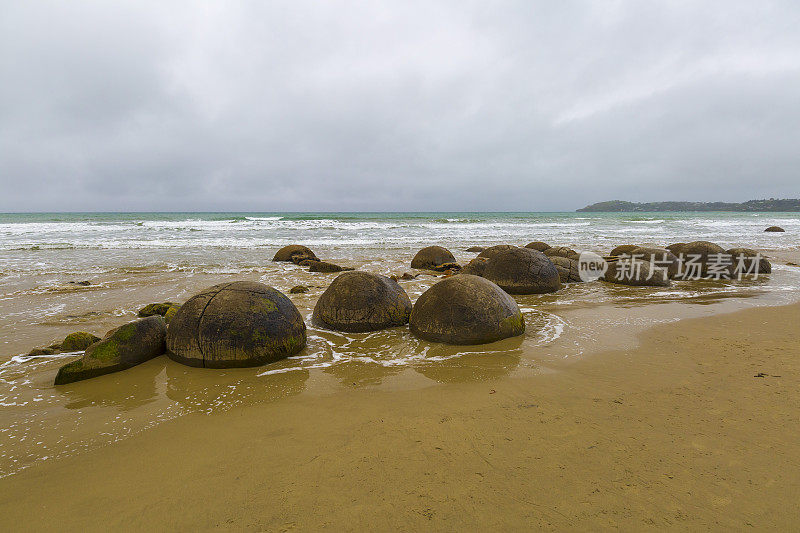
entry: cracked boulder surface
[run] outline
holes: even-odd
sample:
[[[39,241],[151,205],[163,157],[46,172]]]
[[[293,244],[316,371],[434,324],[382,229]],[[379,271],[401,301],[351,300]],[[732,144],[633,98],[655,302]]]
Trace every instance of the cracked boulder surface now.
[[[315,325],[332,330],[355,333],[373,331],[408,324],[412,306],[410,299],[404,289],[394,280],[388,277],[360,271],[344,272],[335,279],[319,298],[313,311],[312,320]]]
[[[277,251],[272,260],[282,262],[294,262],[304,259],[319,260],[312,250],[304,246],[295,244],[286,246]]]
[[[541,252],[528,248],[511,247],[510,249],[501,252],[488,260],[483,275],[487,279],[491,281],[510,294],[536,294],[555,292],[561,287],[559,273],[552,261]]]
[[[104,338],[90,345],[81,358],[61,367],[55,379],[55,385],[62,385],[127,369],[163,354],[165,350],[166,324],[161,316],[152,316],[144,319],[134,321],[109,331]]]
[[[410,328],[413,334],[425,340],[450,344],[463,345],[483,344],[523,334],[525,330],[525,323],[522,314],[513,298],[495,284],[483,278],[467,274],[458,274],[438,282],[420,296],[413,307],[410,319]]]
[[[574,282],[580,282],[584,281],[580,277],[579,268],[579,264],[578,260],[557,256],[553,256],[548,259],[553,263],[557,270],[559,275],[560,281],[563,284]]]
[[[419,269],[434,270],[439,269],[442,265],[455,263],[456,261],[452,253],[446,248],[439,246],[430,246],[424,248],[417,252],[411,263],[411,268]]]
[[[171,359],[190,366],[216,368],[257,366],[277,361],[297,353],[306,346],[306,327],[301,315],[289,298],[276,289],[260,283],[238,281],[213,286],[196,295],[183,304],[171,321],[167,333],[167,354]]]

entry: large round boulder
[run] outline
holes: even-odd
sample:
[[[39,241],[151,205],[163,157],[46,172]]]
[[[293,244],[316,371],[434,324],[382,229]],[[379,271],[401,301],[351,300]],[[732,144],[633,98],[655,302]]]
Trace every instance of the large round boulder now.
[[[620,245],[611,250],[609,256],[620,256],[624,254],[629,254],[635,249],[639,247],[636,245]]]
[[[279,249],[273,258],[273,261],[286,262],[298,262],[305,259],[318,260],[318,259],[314,252],[305,246],[299,245],[289,245]]]
[[[686,243],[675,243],[664,247],[668,250],[675,255],[679,260],[683,252],[684,248],[686,247]]]
[[[483,276],[497,285],[510,294],[536,294],[554,292],[560,288],[560,279],[558,271],[550,259],[541,252],[527,248],[513,247],[499,253],[488,260],[484,271]]]
[[[483,276],[486,266],[488,259],[484,257],[476,257],[466,264],[461,271],[461,273],[474,275]]]
[[[435,284],[418,298],[413,308],[410,319],[410,329],[416,336],[430,341],[462,345],[488,343],[523,334],[525,329],[524,318],[515,301],[497,285],[481,277],[465,274],[460,274],[445,279]]]
[[[666,269],[669,278],[673,278],[680,272],[680,262],[677,256],[665,248],[647,247],[637,247],[628,254],[624,254],[647,262],[651,262],[655,268],[659,268]]]
[[[561,284],[564,284],[574,282],[580,282],[584,281],[580,278],[579,264],[578,260],[557,256],[553,256],[548,259],[554,264],[558,273]]]
[[[650,262],[633,258],[629,256],[622,256],[619,260],[608,261],[608,268],[602,278],[606,281],[612,283],[633,286],[650,286],[663,287],[670,286],[671,282],[665,269],[653,268]]]
[[[385,276],[359,271],[351,271],[339,275],[329,286],[320,297],[313,311],[313,320],[314,324],[327,329],[348,332],[364,332],[404,325],[408,322],[412,307],[411,301],[403,288],[395,281]]]
[[[552,247],[543,251],[544,255],[549,256],[547,257],[557,256],[575,259],[579,259],[580,254],[573,249],[566,247]]]
[[[525,247],[539,251],[544,251],[551,248],[552,247],[548,244],[544,242],[540,241],[535,241],[527,244]]]
[[[496,255],[500,253],[516,247],[508,244],[500,244],[502,245],[497,245],[487,248],[478,255],[478,257],[483,258],[490,259]]]
[[[213,286],[196,295],[182,305],[170,322],[167,335],[167,355],[178,362],[192,366],[218,368],[255,366],[273,362],[295,354],[306,345],[306,328],[302,316],[288,297],[271,287],[256,282],[238,281]]]
[[[744,248],[730,248],[726,253],[731,256],[732,264],[732,275],[734,276],[757,273],[762,274],[767,274],[772,272],[771,264],[766,257],[762,255],[754,249]]]
[[[411,268],[431,270],[437,270],[441,269],[443,265],[455,263],[455,258],[449,250],[440,246],[430,246],[422,249],[416,254],[411,263]]]
[[[717,272],[722,273],[726,270],[725,265],[730,259],[725,250],[720,246],[711,242],[705,241],[695,241],[685,245],[682,250],[681,264],[682,262],[681,275],[684,279],[691,279],[697,277],[715,276]]]

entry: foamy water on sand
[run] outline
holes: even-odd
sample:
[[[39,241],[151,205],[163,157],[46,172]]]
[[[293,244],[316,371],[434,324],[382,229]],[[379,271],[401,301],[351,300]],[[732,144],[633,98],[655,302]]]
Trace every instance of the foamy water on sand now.
[[[788,303],[800,299],[800,269],[785,263],[795,262],[800,248],[800,214],[669,213],[615,214],[554,213],[538,214],[432,213],[428,214],[66,214],[0,215],[0,440],[0,476],[41,461],[112,442],[187,412],[213,413],[256,402],[272,401],[294,394],[325,394],[343,387],[405,388],[556,371],[566,361],[608,348],[636,344],[636,334],[650,325],[750,306]],[[453,347],[420,341],[402,327],[366,334],[343,334],[312,327],[309,319],[316,300],[336,275],[311,273],[301,267],[269,261],[278,247],[295,242],[310,246],[322,259],[384,275],[405,273],[416,250],[434,243],[448,247],[462,264],[475,256],[467,247],[505,243],[522,245],[535,240],[603,253],[620,244],[661,245],[707,239],[726,247],[745,246],[760,250],[773,258],[773,273],[755,280],[676,282],[669,288],[632,288],[595,282],[568,285],[555,294],[515,296],[528,324],[525,336],[477,347]],[[298,283],[310,287],[309,293],[290,295],[308,323],[308,347],[295,357],[259,368],[217,371],[184,367],[162,357],[121,373],[57,388],[51,385],[58,367],[78,356],[67,354],[31,358],[24,355],[33,347],[50,345],[72,331],[85,330],[98,335],[133,318],[143,304],[161,301],[182,302],[209,285],[238,279],[260,281],[285,292]],[[440,278],[426,273],[401,283],[413,301]],[[763,233],[772,224],[784,227],[787,233]]]

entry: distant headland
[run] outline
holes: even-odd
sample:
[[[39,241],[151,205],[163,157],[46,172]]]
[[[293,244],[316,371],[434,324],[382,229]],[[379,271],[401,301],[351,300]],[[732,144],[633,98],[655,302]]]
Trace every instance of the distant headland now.
[[[752,200],[741,203],[713,202],[689,202],[675,201],[638,203],[616,200],[596,203],[576,210],[578,212],[654,212],[677,211],[702,211],[769,212],[800,212],[800,199],[772,199]]]

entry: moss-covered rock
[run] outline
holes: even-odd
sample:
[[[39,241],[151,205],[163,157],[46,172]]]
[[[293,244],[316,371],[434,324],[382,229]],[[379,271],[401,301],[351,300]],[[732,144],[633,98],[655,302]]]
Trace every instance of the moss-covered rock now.
[[[102,339],[90,333],[84,332],[75,332],[68,335],[62,342],[60,347],[60,351],[67,352],[72,352],[85,350],[92,344]]]
[[[321,295],[313,311],[313,320],[315,325],[328,329],[347,332],[365,332],[405,325],[408,321],[412,306],[409,298],[405,291],[396,281],[384,276],[357,271],[340,274]]]
[[[302,285],[298,285],[293,287],[292,287],[289,292],[291,294],[302,294],[306,293],[310,291],[310,287]]]
[[[166,312],[164,315],[164,319],[167,324],[169,324],[176,314],[180,308],[182,306],[178,305],[172,305]]]
[[[446,248],[439,246],[430,246],[424,248],[417,252],[411,263],[411,268],[431,270],[436,270],[441,268],[443,264],[455,263],[455,259],[452,253]]]
[[[183,304],[170,323],[167,335],[167,355],[175,361],[192,366],[218,368],[256,366],[276,361],[295,354],[306,345],[306,327],[300,313],[288,297],[271,287],[255,282],[238,281],[210,287]]]
[[[310,259],[317,260],[317,257],[312,250],[304,246],[295,244],[286,246],[277,251],[272,261],[285,262],[293,262],[293,259],[297,256],[305,256],[305,258]]]
[[[61,385],[127,369],[164,353],[165,349],[166,326],[161,316],[153,316],[129,323],[108,332],[105,337],[89,346],[81,358],[61,367],[55,379],[55,385]]]
[[[548,244],[544,242],[540,241],[535,241],[527,244],[525,247],[528,248],[543,252],[546,250],[551,248],[552,247]]]
[[[560,288],[560,278],[556,267],[544,253],[528,248],[512,247],[493,256],[487,261],[483,276],[497,285],[510,294],[536,294],[554,292]]]
[[[170,308],[176,305],[175,303],[171,302],[164,302],[162,303],[157,303],[149,304],[145,306],[138,311],[138,317],[160,316],[164,316]]]
[[[497,285],[481,277],[465,274],[460,274],[445,279],[437,283],[420,296],[414,305],[410,319],[410,328],[413,334],[423,339],[442,343],[463,345],[488,343],[523,334],[525,330],[524,319],[515,301]]]

